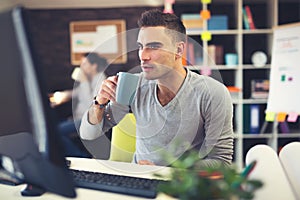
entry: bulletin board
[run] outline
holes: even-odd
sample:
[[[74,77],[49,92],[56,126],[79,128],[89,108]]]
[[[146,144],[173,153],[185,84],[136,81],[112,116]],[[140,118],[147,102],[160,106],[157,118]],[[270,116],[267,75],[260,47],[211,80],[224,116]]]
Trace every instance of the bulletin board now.
[[[86,53],[92,52],[96,52],[107,59],[111,63],[127,63],[126,40],[126,24],[125,20],[99,20],[95,21],[74,21],[70,23],[70,34],[71,65],[80,65],[82,56]]]
[[[286,25],[279,26],[274,29],[273,41],[272,54],[271,64],[270,83],[270,88],[268,100],[267,108],[266,112],[282,113],[286,113],[287,115],[291,113],[298,115],[300,114],[300,23],[295,23]]]

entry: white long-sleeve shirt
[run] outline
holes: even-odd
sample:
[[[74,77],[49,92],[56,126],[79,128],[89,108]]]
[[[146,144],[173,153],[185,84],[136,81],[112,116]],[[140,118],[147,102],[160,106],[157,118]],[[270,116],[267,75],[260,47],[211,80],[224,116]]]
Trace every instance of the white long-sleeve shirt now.
[[[80,82],[78,86],[74,89],[73,90],[72,94],[73,102],[73,118],[76,119],[81,119],[86,110],[89,108],[92,102],[93,97],[97,94],[97,91],[103,80],[107,77],[103,73],[99,73],[95,75],[91,81],[85,80],[87,81]]]

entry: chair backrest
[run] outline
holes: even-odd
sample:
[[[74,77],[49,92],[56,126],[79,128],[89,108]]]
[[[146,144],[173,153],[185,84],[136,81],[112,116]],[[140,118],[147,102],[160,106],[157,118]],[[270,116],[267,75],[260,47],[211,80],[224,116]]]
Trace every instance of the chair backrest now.
[[[249,179],[256,179],[261,180],[264,184],[262,188],[256,191],[254,199],[258,200],[273,199],[279,199],[277,200],[283,199],[296,200],[295,195],[291,187],[288,179],[280,162],[279,158],[277,154],[269,145],[260,144],[253,147],[247,152],[246,159],[246,163],[247,165],[256,160],[257,164],[253,170],[249,175]]]
[[[134,115],[131,113],[125,115],[123,119],[114,127],[113,126],[112,132],[111,145],[110,156],[109,160],[116,161],[127,162],[131,162],[135,151],[136,139],[136,121]]]
[[[291,142],[283,147],[280,152],[279,155],[280,160],[282,165],[294,191],[294,192],[297,197],[297,199],[300,199],[300,159],[299,155],[300,151],[300,142]]]

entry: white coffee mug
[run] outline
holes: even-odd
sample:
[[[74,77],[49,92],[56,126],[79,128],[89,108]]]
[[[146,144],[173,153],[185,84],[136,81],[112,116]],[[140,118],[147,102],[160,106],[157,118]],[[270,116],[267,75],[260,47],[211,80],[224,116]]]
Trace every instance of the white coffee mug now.
[[[134,98],[137,87],[138,82],[139,78],[138,74],[133,74],[125,72],[119,72],[118,75],[118,80],[116,90],[116,102],[123,105],[130,105],[132,102]]]

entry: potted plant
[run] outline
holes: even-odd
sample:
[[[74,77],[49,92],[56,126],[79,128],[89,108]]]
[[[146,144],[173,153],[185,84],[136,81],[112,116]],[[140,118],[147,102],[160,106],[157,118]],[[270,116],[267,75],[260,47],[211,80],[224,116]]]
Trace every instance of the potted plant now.
[[[192,152],[182,157],[171,164],[172,170],[170,176],[170,180],[159,185],[158,190],[168,195],[184,200],[192,200],[197,199],[201,200],[214,199],[222,199],[226,200],[239,199],[252,199],[254,196],[254,192],[262,186],[262,182],[258,180],[249,180],[247,176],[255,165],[255,162],[245,168],[245,170],[241,173],[233,166],[227,166],[221,165],[209,168],[201,169],[202,170],[197,169],[197,163],[199,159],[197,152]],[[167,178],[160,175],[156,174],[162,178]]]

